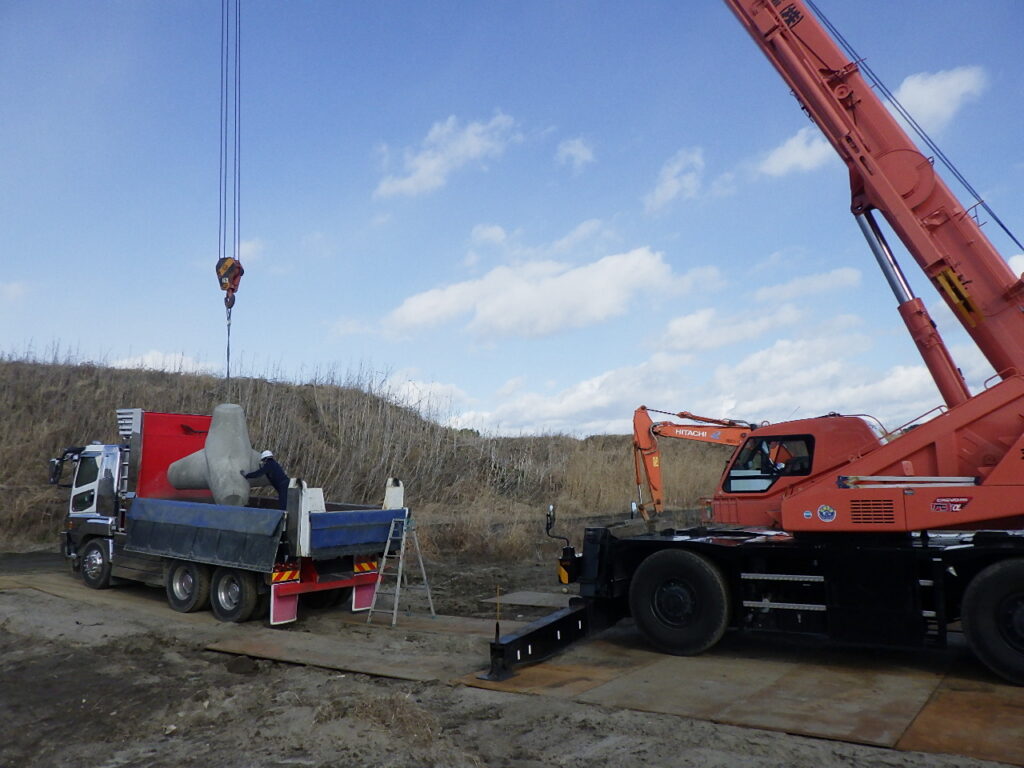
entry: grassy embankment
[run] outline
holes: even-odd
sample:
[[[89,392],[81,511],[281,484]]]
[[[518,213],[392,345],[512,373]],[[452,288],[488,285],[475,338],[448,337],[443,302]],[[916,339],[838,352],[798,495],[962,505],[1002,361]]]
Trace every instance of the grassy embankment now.
[[[209,413],[218,402],[235,402],[244,406],[254,447],[274,449],[288,472],[324,489],[328,499],[361,503],[379,503],[386,478],[397,475],[405,482],[407,503],[421,523],[421,542],[430,550],[499,559],[534,556],[544,544],[543,512],[551,501],[558,505],[561,529],[578,544],[582,530],[573,518],[624,513],[635,494],[630,437],[623,435],[580,439],[564,436],[489,437],[470,430],[453,430],[422,414],[430,409],[400,402],[381,384],[364,375],[342,377],[332,374],[299,385],[254,378],[223,379],[200,375],[0,359],[0,487],[5,501],[0,506],[0,552],[56,540],[68,491],[47,485],[47,460],[69,446],[94,441],[117,442],[114,409],[127,406],[166,412]],[[663,441],[668,507],[693,507],[699,497],[710,493],[729,452],[714,447],[676,441]]]

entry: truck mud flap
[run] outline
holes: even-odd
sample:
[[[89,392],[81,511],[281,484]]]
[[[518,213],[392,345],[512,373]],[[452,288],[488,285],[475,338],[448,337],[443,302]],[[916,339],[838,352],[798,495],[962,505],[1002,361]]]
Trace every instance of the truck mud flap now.
[[[569,606],[531,623],[517,632],[502,636],[490,643],[490,669],[478,678],[493,681],[502,681],[512,676],[515,667],[544,660],[579,640],[609,627],[616,623],[624,614],[609,601],[573,597]]]
[[[136,498],[128,509],[125,546],[127,551],[258,571],[270,572],[273,568],[284,522],[284,511],[246,507],[231,507],[191,502]]]

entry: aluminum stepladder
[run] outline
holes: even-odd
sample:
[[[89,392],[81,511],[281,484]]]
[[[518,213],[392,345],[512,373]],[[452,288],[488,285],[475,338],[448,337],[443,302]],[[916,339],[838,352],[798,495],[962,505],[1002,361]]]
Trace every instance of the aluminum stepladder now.
[[[424,589],[432,618],[436,617],[429,585],[414,522],[406,509],[404,516],[392,519],[384,551],[379,564],[376,585],[372,602],[367,615],[367,623],[371,624],[374,612],[387,611],[391,613],[391,627],[396,625],[402,587]],[[405,567],[406,548],[410,533],[422,580],[422,585],[410,585]],[[377,608],[378,597],[382,595],[390,597],[392,601],[390,608]],[[385,580],[394,580],[394,589],[384,589]]]

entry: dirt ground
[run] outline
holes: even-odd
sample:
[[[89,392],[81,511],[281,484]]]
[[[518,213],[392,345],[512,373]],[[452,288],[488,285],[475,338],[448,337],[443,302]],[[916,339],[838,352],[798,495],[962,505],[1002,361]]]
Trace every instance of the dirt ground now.
[[[444,680],[412,682],[205,651],[206,644],[248,631],[249,625],[220,625],[209,613],[181,615],[167,609],[161,591],[132,584],[119,586],[98,594],[77,583],[54,553],[0,555],[0,627],[0,711],[5,713],[0,766],[155,766],[252,767],[319,766],[504,766],[515,767],[620,765],[779,768],[838,766],[948,767],[969,768],[997,764],[951,756],[896,751],[587,704],[551,697],[488,691]],[[479,601],[501,590],[536,589],[554,591],[547,562],[524,562],[512,567],[463,563],[430,569],[438,610],[443,614],[488,617],[495,608]],[[382,633],[381,654],[408,657],[426,651],[486,667],[487,636],[416,632],[342,624],[329,612],[307,613],[290,631],[324,634],[342,644]],[[35,573],[88,594],[88,600],[22,586]],[[547,611],[506,607],[506,617],[527,619]]]

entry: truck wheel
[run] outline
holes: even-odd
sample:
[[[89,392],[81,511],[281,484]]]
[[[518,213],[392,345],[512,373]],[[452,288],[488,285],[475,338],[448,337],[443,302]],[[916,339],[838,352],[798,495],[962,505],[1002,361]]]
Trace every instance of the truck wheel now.
[[[92,589],[105,589],[109,587],[111,582],[111,569],[109,549],[109,542],[104,539],[92,539],[82,548],[80,558],[81,564],[80,569],[83,582]]]
[[[217,568],[213,573],[210,592],[211,609],[218,620],[228,622],[243,622],[250,619],[256,607],[258,597],[256,580],[253,573],[237,569]]]
[[[172,561],[165,567],[165,588],[168,602],[171,608],[178,612],[187,613],[204,609],[209,605],[210,589],[210,572],[208,566],[184,561]]]
[[[1015,684],[1024,685],[1024,557],[1004,560],[988,566],[972,579],[965,592],[961,617],[964,633],[973,652],[992,671]]]
[[[629,591],[630,610],[637,625],[654,646],[663,651],[678,655],[696,655],[715,645],[723,635],[728,623],[729,605],[726,584],[718,568],[698,554],[685,550],[663,550],[647,557],[634,572]]]

